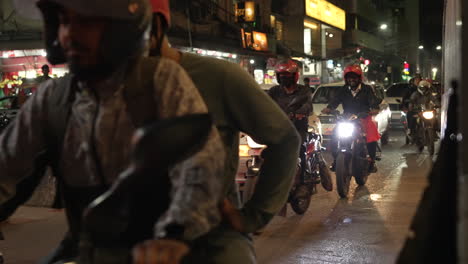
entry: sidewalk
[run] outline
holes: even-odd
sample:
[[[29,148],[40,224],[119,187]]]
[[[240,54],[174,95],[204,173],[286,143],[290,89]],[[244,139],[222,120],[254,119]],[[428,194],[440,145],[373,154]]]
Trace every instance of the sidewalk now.
[[[65,216],[63,211],[58,211],[47,208],[29,207],[22,207],[1,227],[5,237],[5,241],[0,241],[0,250],[3,254],[5,259],[5,263],[10,264],[33,264],[46,255],[59,243],[66,230],[66,223]]]

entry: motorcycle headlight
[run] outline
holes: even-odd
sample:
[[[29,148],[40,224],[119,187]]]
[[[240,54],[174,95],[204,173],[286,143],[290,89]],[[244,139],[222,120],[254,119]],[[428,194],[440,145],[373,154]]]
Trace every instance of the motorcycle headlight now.
[[[434,113],[431,111],[425,111],[427,112],[423,112],[423,117],[426,119],[432,119],[434,117]]]
[[[339,123],[337,128],[338,130],[338,136],[341,138],[348,138],[352,136],[355,128],[353,124],[351,123]]]
[[[267,146],[263,145],[257,143],[249,136],[247,136],[247,143],[250,148],[263,148]]]

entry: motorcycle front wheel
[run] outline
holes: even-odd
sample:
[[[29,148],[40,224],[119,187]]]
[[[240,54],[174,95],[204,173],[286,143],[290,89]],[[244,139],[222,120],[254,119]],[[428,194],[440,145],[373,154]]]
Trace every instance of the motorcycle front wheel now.
[[[351,164],[351,159],[350,155],[343,153],[339,153],[337,158],[336,165],[336,179],[337,189],[338,193],[341,198],[346,198],[348,194],[349,190],[350,181],[352,176],[351,173],[350,162]]]
[[[290,203],[291,207],[296,214],[303,215],[307,210],[310,204],[311,198],[311,194],[308,186],[304,184],[300,184],[300,185],[296,187],[294,192],[292,195]]]
[[[366,152],[362,149],[367,147],[366,146],[362,144],[357,144],[355,148],[354,148],[352,167],[353,175],[357,184],[360,186],[362,186],[366,184],[369,174],[369,165],[370,167],[369,161],[366,156]]]

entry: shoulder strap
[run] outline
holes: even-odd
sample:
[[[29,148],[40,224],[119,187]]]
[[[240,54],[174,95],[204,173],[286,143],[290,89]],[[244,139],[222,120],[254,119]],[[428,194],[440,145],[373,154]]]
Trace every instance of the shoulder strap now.
[[[126,80],[125,82],[124,95],[127,106],[127,110],[136,128],[144,126],[152,122],[156,121],[157,117],[156,106],[156,99],[154,93],[155,80],[154,79],[156,71],[160,61],[160,57],[144,57],[138,61],[134,69]]]

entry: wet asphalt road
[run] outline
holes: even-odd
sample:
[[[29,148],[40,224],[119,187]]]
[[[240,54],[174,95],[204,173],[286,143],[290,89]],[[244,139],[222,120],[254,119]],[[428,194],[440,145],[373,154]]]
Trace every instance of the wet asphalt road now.
[[[365,187],[357,187],[353,179],[348,199],[340,199],[336,191],[328,192],[320,187],[318,193],[312,197],[311,205],[308,210],[303,216],[295,215],[291,208],[288,208],[286,217],[276,216],[260,236],[255,236],[255,245],[259,264],[346,263],[394,263],[408,233],[408,228],[424,189],[427,184],[426,176],[432,165],[432,161],[426,151],[417,155],[415,146],[405,146],[402,130],[393,130],[391,134],[390,144],[383,147],[382,161],[378,162],[379,173],[372,174]]]
[[[255,244],[259,264],[347,263],[368,263],[377,264],[394,262],[407,234],[407,230],[426,182],[426,175],[431,166],[431,160],[427,154],[417,154],[414,146],[404,146],[402,132],[393,131],[390,144],[384,147],[383,160],[378,163],[379,173],[371,175],[366,187],[357,188],[353,181],[348,199],[339,199],[336,190],[329,193],[320,188],[317,194],[313,196],[309,209],[304,216],[297,216],[289,207],[286,217],[276,216],[260,236],[255,236]],[[2,227],[7,241],[0,241],[0,251],[5,254],[7,264],[30,264],[46,255],[57,245],[66,229],[63,212],[43,208],[23,207]]]

